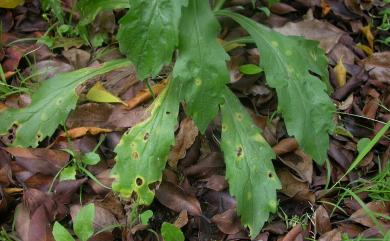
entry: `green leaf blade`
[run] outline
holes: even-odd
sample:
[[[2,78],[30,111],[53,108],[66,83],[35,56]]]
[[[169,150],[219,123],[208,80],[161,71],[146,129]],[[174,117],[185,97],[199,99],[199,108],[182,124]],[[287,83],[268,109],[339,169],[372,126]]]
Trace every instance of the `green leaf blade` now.
[[[130,62],[126,60],[117,60],[108,62],[97,67],[90,67],[71,72],[59,74],[56,76],[43,82],[36,92],[31,96],[32,102],[29,106],[21,109],[8,109],[0,113],[0,135],[4,135],[14,128],[16,128],[15,133],[15,138],[11,145],[23,147],[35,147],[45,138],[52,135],[59,125],[63,123],[71,110],[75,108],[78,98],[75,91],[77,86],[87,80],[115,69],[123,67],[129,66]]]
[[[326,85],[323,83],[328,81],[327,63],[327,59],[322,49],[319,48],[317,42],[294,36],[287,37],[271,30],[241,15],[227,11],[220,11],[219,15],[230,17],[232,18],[248,31],[253,38],[261,54],[266,61],[261,61],[260,66],[264,69],[268,84],[277,91],[279,105],[279,109],[282,113],[289,134],[295,136],[299,143],[301,148],[315,160],[319,164],[323,164],[327,156],[327,150],[329,143],[329,139],[328,134],[334,129],[333,120],[333,114],[336,108],[326,93]],[[323,82],[319,81],[317,77],[313,76],[310,72],[314,72],[320,76]]]
[[[93,203],[91,203],[81,208],[74,221],[74,226],[73,224],[74,231],[81,241],[86,241],[93,235],[94,231],[93,224],[95,213],[95,207]]]
[[[140,79],[144,79],[150,76],[157,76],[163,65],[171,61],[173,52],[178,43],[178,29],[182,6],[187,5],[187,0],[130,0],[131,7],[127,14],[120,20],[120,26],[117,37],[119,42],[121,52],[125,54],[134,64],[137,70],[137,74]]]
[[[84,26],[92,22],[100,12],[105,11],[111,10],[115,9],[128,8],[130,7],[129,0],[109,0],[111,1],[103,0],[78,0],[76,5],[78,10],[80,11],[80,15],[81,19],[80,18],[79,24]]]
[[[222,132],[221,147],[225,157],[226,169],[226,177],[229,183],[229,191],[237,199],[237,209],[238,213],[241,217],[241,223],[250,229],[250,235],[253,239],[259,233],[262,227],[267,220],[270,212],[275,212],[277,207],[276,190],[282,188],[275,171],[271,160],[276,157],[272,149],[262,136],[260,131],[253,123],[249,115],[239,101],[230,90],[226,89],[225,94],[225,103],[221,105],[222,119]]]
[[[54,224],[53,229],[53,236],[56,241],[74,241],[74,239],[67,229],[64,228],[61,224],[56,221]]]
[[[201,132],[204,132],[211,120],[215,117],[219,110],[218,105],[223,101],[222,92],[229,79],[229,74],[226,63],[229,58],[222,46],[217,41],[217,37],[220,27],[218,22],[210,8],[208,1],[200,0],[194,0],[189,2],[188,7],[184,8],[180,28],[180,34],[179,57],[175,65],[172,75],[182,83],[182,97],[186,101],[187,107],[186,111],[192,118]]]
[[[71,166],[66,167],[61,171],[59,180],[61,181],[72,180],[76,180],[76,167],[75,165],[71,165]]]
[[[184,235],[180,229],[174,225],[170,223],[164,222],[162,225],[161,230],[161,234],[164,240],[165,241],[184,241],[185,239]]]
[[[121,140],[115,149],[116,155],[116,163],[112,171],[112,176],[115,180],[112,186],[113,190],[120,193],[123,198],[130,198],[133,193],[137,194],[137,201],[141,204],[149,204],[153,201],[154,193],[148,185],[161,181],[162,176],[162,172],[165,166],[171,146],[174,142],[174,130],[177,123],[177,119],[179,108],[179,100],[177,95],[179,84],[172,80],[161,95],[155,100],[151,115],[147,120],[131,128],[129,132],[124,134]]]

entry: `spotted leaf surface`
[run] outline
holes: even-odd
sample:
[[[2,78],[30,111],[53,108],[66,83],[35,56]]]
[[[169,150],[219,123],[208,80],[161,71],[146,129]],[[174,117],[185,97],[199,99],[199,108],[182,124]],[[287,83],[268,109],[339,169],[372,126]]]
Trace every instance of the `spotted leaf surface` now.
[[[98,67],[90,67],[71,72],[59,74],[51,79],[45,80],[42,84],[31,97],[32,103],[27,107],[20,109],[8,109],[0,113],[0,135],[8,134],[13,139],[12,146],[30,147],[34,147],[38,146],[39,142],[47,137],[52,135],[58,126],[64,122],[71,110],[75,107],[78,97],[75,92],[75,88],[84,81],[118,68],[129,66],[130,62],[126,60],[116,60],[104,64]]]
[[[224,97],[226,102],[221,106],[222,118],[222,134],[221,147],[224,154],[226,166],[226,177],[229,183],[229,191],[234,196],[237,201],[237,209],[238,213],[241,217],[241,223],[250,229],[250,234],[253,239],[259,233],[264,223],[268,218],[270,212],[275,212],[277,207],[276,190],[282,187],[275,173],[272,161],[275,155],[272,149],[262,136],[260,131],[253,123],[249,115],[239,101],[231,91],[226,88]]]
[[[120,26],[117,37],[120,45],[120,49],[134,64],[137,70],[137,74],[140,79],[144,79],[150,76],[157,76],[163,65],[171,61],[173,52],[178,43],[178,32],[182,6],[187,5],[187,0],[130,0],[130,9],[126,15],[120,20]]]
[[[121,140],[115,149],[116,155],[116,164],[111,172],[115,180],[112,186],[113,190],[119,192],[123,198],[129,198],[136,193],[137,201],[141,204],[149,204],[153,201],[154,193],[151,189],[150,185],[155,183],[161,181],[162,173],[166,163],[171,146],[174,142],[174,130],[177,123],[177,119],[179,108],[178,89],[179,85],[175,81],[171,81],[163,92],[154,102],[150,117],[143,122],[131,128],[128,133],[124,134]]]
[[[326,93],[326,84],[323,83],[328,81],[327,59],[322,49],[319,48],[317,42],[294,36],[287,37],[271,30],[265,26],[261,25],[250,19],[238,14],[227,11],[220,11],[219,14],[224,16],[231,17],[247,30],[254,40],[260,52],[262,60],[259,67],[263,68],[266,75],[267,82],[271,87],[276,89],[278,100],[279,110],[282,114],[289,134],[295,136],[299,143],[301,148],[308,154],[312,156],[317,163],[322,164],[326,158],[329,141],[328,133],[333,129],[333,123],[332,119],[335,108],[331,100]],[[315,73],[321,77],[321,81],[309,72]]]
[[[180,34],[179,57],[175,65],[173,72],[174,78],[179,79],[182,85],[182,98],[186,100],[187,107],[186,111],[192,118],[201,132],[205,130],[208,125],[218,112],[218,106],[222,100],[222,91],[229,80],[229,73],[226,64],[228,57],[223,48],[217,41],[217,35],[219,31],[219,26],[218,22],[210,8],[208,1],[200,0],[191,0],[187,7],[183,9],[183,14],[180,25]]]

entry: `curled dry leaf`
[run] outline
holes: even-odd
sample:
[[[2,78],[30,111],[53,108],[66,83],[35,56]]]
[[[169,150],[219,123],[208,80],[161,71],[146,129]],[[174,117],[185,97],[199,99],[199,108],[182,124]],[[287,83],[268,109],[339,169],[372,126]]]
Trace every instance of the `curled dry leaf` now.
[[[149,90],[150,89],[144,89],[142,90],[141,90],[131,99],[126,102],[127,106],[127,109],[132,109],[151,99],[153,97]],[[152,86],[152,90],[155,96],[156,96],[161,93],[164,89],[167,83],[167,81],[164,81],[162,82]]]
[[[309,201],[312,203],[316,202],[315,201],[315,195],[309,190],[309,186],[308,183],[304,182],[301,181],[292,174],[289,170],[285,169],[281,169],[277,171],[277,174],[279,178],[282,185],[282,189],[281,192],[287,196],[301,201]]]
[[[315,219],[315,223],[316,229],[320,234],[323,234],[331,230],[331,226],[330,219],[328,213],[325,208],[321,205],[316,209],[316,210],[314,214]]]
[[[67,137],[73,139],[79,138],[88,134],[95,135],[97,135],[103,133],[108,133],[113,131],[110,129],[94,127],[77,127],[79,128],[75,128],[68,130],[60,135],[62,137]]]
[[[242,228],[241,223],[240,225],[240,220],[236,213],[236,209],[229,209],[224,212],[219,214],[214,215],[211,219],[211,221],[217,225],[217,226],[223,233],[228,234],[234,234],[239,232]]]
[[[295,150],[299,147],[298,143],[295,138],[286,138],[284,139],[283,139],[273,147],[274,152],[278,155],[280,155],[291,152]]]
[[[185,192],[178,186],[172,183],[168,182],[162,182],[159,187],[156,191],[156,196],[159,202],[165,206],[177,212],[182,212],[180,211],[186,210],[190,215],[197,216],[201,216],[202,212],[199,201],[194,197]]]
[[[172,167],[176,169],[179,160],[185,157],[187,149],[191,147],[195,140],[198,135],[199,130],[198,129],[195,124],[190,118],[187,117],[181,121],[180,125],[180,129],[176,137],[175,143],[169,155],[168,162],[168,164]]]
[[[303,182],[307,182],[311,184],[313,176],[313,162],[312,158],[304,153],[301,149],[297,149],[292,153],[288,153],[279,157],[280,160],[286,165],[295,171]]]
[[[188,217],[187,210],[182,210],[184,211],[181,211],[179,215],[175,221],[174,224],[176,227],[181,228],[185,226],[188,222]]]
[[[337,82],[339,87],[341,87],[345,85],[346,83],[346,77],[347,71],[343,63],[343,57],[341,57],[338,62],[337,64],[333,69],[335,73]]]

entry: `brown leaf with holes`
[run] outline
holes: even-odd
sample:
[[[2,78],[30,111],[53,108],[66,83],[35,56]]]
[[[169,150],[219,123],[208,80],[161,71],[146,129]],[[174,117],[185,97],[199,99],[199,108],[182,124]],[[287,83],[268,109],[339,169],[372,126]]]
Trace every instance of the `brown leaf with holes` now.
[[[181,122],[179,131],[176,137],[175,143],[170,152],[168,160],[168,164],[175,169],[177,168],[178,161],[183,158],[185,157],[187,149],[191,147],[195,140],[198,135],[199,130],[198,129],[195,124],[190,118],[186,117]]]

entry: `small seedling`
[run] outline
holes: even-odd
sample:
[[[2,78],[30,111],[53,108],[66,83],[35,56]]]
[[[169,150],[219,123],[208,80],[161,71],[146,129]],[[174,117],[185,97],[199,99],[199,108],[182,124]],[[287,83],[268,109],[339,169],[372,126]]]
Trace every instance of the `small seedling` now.
[[[95,214],[95,208],[94,204],[89,204],[81,208],[74,221],[73,230],[77,237],[82,241],[87,241],[91,237],[92,237],[94,233],[93,222]],[[53,235],[56,241],[75,241],[75,240],[70,232],[58,222],[55,222],[53,229]]]

